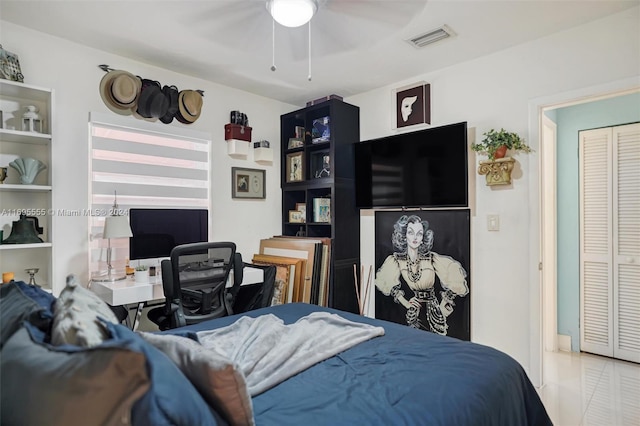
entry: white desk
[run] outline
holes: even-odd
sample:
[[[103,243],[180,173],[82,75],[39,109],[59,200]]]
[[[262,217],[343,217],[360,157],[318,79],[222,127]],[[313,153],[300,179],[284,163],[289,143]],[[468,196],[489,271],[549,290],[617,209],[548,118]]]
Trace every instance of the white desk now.
[[[100,281],[91,281],[90,285],[90,289],[109,305],[114,306],[138,304],[136,314],[132,328],[136,330],[145,303],[151,301],[164,299],[164,295],[161,276],[157,275],[153,277],[149,277],[149,283],[136,283],[132,275],[123,280],[102,282]],[[243,270],[243,277],[242,286],[246,285],[255,284],[263,282],[264,274],[262,269],[246,266]],[[232,270],[230,276],[227,282],[227,287],[231,286],[233,282],[233,272]]]

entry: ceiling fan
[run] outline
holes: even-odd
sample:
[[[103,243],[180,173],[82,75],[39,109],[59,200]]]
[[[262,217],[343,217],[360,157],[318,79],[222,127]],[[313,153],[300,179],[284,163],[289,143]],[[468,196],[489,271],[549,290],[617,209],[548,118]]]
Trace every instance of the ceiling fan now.
[[[202,35],[213,39],[233,43],[235,48],[244,50],[248,53],[262,51],[270,47],[274,53],[277,48],[279,62],[283,63],[303,61],[311,57],[320,58],[371,46],[407,25],[425,7],[427,0],[220,0],[212,2],[208,13],[200,13],[191,24],[200,27]],[[312,35],[313,45],[309,42]],[[275,69],[274,62],[271,69]]]

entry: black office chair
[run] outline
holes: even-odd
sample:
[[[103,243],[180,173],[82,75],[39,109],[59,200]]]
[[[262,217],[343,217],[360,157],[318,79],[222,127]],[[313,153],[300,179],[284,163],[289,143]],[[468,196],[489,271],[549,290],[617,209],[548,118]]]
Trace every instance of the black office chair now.
[[[172,249],[169,259],[165,259],[161,263],[163,288],[165,297],[165,304],[149,311],[148,318],[163,330],[179,327],[233,314],[233,307],[243,276],[243,263],[241,254],[236,252],[236,245],[231,242],[208,242],[179,245]],[[231,271],[233,271],[233,286],[226,287]]]

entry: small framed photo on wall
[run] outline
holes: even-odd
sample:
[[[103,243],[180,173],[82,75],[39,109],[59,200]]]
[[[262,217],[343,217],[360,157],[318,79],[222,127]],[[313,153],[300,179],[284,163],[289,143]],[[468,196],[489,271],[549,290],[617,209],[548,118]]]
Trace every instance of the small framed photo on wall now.
[[[265,170],[257,169],[248,169],[236,167],[232,167],[232,198],[257,199],[266,199],[265,186]]]
[[[411,87],[398,89],[395,94],[396,127],[400,128],[424,123],[431,124],[430,91],[430,84],[419,84]]]

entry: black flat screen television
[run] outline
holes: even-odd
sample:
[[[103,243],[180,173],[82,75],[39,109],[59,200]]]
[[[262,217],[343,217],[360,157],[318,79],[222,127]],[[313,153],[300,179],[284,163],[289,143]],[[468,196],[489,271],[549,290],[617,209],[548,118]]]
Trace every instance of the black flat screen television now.
[[[208,241],[208,209],[164,209],[142,208],[131,208],[128,213],[133,236],[130,239],[130,260],[169,257],[171,251],[175,246],[183,244]]]
[[[468,207],[468,159],[467,122],[462,122],[408,133],[404,133],[356,143],[354,148],[355,170],[356,206],[360,208],[397,207]]]

